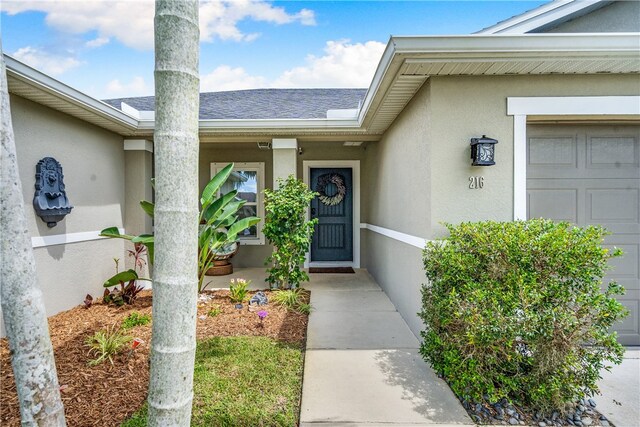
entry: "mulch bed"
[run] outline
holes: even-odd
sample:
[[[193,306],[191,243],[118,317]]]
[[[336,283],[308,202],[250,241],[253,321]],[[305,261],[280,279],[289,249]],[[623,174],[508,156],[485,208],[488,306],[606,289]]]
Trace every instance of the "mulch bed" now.
[[[149,374],[149,356],[151,336],[151,324],[127,329],[126,334],[145,341],[132,354],[128,351],[116,357],[112,366],[108,361],[96,366],[89,366],[87,362],[91,359],[84,341],[95,332],[113,325],[118,327],[132,311],[151,315],[152,291],[143,291],[133,305],[119,307],[95,303],[88,309],[79,306],[49,318],[49,327],[68,426],[118,426],[142,406],[146,398]],[[197,323],[197,340],[218,336],[263,336],[286,342],[304,343],[309,317],[270,303],[263,308],[269,313],[261,326],[257,313],[248,310],[247,304],[239,311],[230,300],[226,290],[207,291],[204,296],[200,296]],[[7,338],[0,340],[0,426],[20,426],[19,407],[9,354]],[[215,316],[208,316],[210,310],[217,307],[221,312]],[[271,292],[264,291],[269,299]]]

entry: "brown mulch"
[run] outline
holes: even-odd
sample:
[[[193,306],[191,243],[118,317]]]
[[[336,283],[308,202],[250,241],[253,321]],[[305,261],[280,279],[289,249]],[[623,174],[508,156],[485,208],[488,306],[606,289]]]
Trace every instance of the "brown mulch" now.
[[[146,398],[149,374],[148,370],[151,333],[151,324],[140,326],[127,330],[126,334],[145,341],[134,351],[128,350],[116,357],[112,366],[108,361],[96,366],[89,366],[87,362],[91,359],[84,341],[98,330],[119,325],[133,311],[151,315],[152,291],[143,291],[133,305],[119,307],[94,303],[89,309],[79,306],[48,318],[63,403],[68,426],[118,426],[142,406]],[[269,313],[261,325],[256,312],[249,311],[246,303],[241,310],[236,309],[228,297],[228,290],[204,292],[213,298],[207,301],[199,301],[197,325],[197,340],[220,336],[264,336],[286,342],[304,343],[309,317],[270,303],[263,308]],[[20,426],[19,407],[9,354],[7,338],[0,340],[0,426]],[[213,317],[207,315],[216,306],[221,313]],[[265,291],[269,300],[271,291]]]

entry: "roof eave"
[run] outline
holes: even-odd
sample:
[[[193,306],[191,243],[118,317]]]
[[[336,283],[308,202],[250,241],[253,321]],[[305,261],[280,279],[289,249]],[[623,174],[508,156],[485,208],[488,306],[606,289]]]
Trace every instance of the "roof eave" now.
[[[611,0],[556,0],[539,7],[508,19],[476,32],[476,34],[523,34],[532,31],[552,27],[573,18],[578,17],[613,3]]]
[[[15,59],[8,55],[4,54],[8,78],[13,78],[25,83],[44,94],[47,94],[64,101],[82,110],[96,115],[111,122],[118,127],[121,127],[131,132],[135,132],[138,127],[139,121],[135,118],[103,102],[89,96],[31,67]]]

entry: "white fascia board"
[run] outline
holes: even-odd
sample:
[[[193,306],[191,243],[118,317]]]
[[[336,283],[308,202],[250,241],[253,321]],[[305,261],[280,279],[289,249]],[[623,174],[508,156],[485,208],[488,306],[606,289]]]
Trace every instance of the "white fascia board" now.
[[[134,117],[119,110],[110,105],[89,96],[9,56],[4,54],[7,71],[15,77],[54,95],[66,100],[71,103],[132,129],[133,130],[138,128],[139,121]]]
[[[338,128],[359,128],[359,124],[357,120],[351,119],[272,119],[236,120],[228,120],[208,119],[199,121],[199,127],[200,131],[225,129],[248,129],[255,130],[264,129],[268,130],[279,129],[315,129]],[[154,121],[148,120],[140,120],[140,129],[153,129],[154,125]]]
[[[578,14],[582,15],[612,3],[612,1],[594,0],[557,0],[524,13],[513,17],[477,32],[475,34],[523,34],[546,26],[554,22],[562,20],[565,21],[569,19],[568,15]]]
[[[358,116],[358,122],[360,126],[362,124],[370,109],[372,103],[379,90],[380,86],[384,79],[389,73],[389,70],[396,54],[396,48],[394,40],[394,37],[390,37],[386,47],[376,69],[373,79],[367,91]],[[390,76],[391,80],[394,76]]]
[[[516,116],[525,115],[640,115],[640,96],[577,96],[573,97],[509,97],[507,100],[507,114]]]
[[[541,53],[568,52],[590,52],[594,54],[603,54],[609,52],[625,52],[636,56],[640,45],[640,33],[550,33],[515,35],[510,34],[450,36],[431,36],[427,37],[413,36],[392,37],[396,54],[414,54],[416,58],[439,54],[448,54],[464,56],[468,54],[485,54],[486,59],[492,59],[491,54],[507,53],[514,58],[525,56],[532,52]]]

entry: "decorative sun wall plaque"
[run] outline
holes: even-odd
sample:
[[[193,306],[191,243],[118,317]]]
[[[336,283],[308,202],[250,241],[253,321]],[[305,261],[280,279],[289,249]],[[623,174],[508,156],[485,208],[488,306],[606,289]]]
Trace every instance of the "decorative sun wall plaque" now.
[[[51,157],[45,157],[38,162],[36,166],[36,175],[35,192],[33,204],[36,214],[51,228],[55,226],[59,221],[63,220],[66,215],[70,213],[73,207],[70,203],[67,197],[63,180],[63,175],[62,168],[59,162]]]

